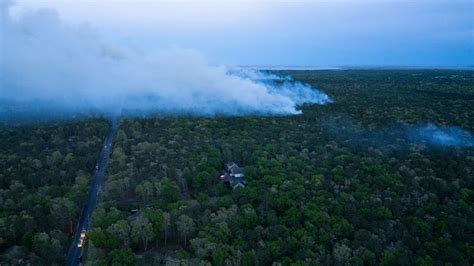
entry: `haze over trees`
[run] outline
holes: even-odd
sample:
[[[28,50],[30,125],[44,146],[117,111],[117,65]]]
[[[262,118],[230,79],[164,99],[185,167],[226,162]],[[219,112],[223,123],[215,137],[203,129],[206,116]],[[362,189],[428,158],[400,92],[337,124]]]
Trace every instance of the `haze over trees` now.
[[[228,117],[167,117],[123,119],[115,139],[104,192],[104,200],[95,211],[87,261],[92,265],[120,260],[125,264],[178,263],[201,263],[251,265],[277,262],[285,264],[367,264],[393,265],[408,264],[429,265],[443,262],[455,265],[470,265],[473,260],[474,241],[473,178],[474,151],[472,147],[438,146],[421,139],[412,139],[408,129],[418,127],[420,123],[431,122],[440,126],[457,126],[474,133],[472,100],[474,96],[474,75],[472,71],[411,70],[373,71],[350,70],[346,71],[319,71],[281,72],[326,91],[335,102],[327,106],[307,105],[299,106],[304,113],[298,116]],[[249,183],[247,187],[233,190],[224,187],[219,180],[222,162],[233,161],[244,167]]]
[[[309,1],[172,1],[118,1],[0,0],[0,265],[310,265],[474,265],[474,105],[473,0]]]
[[[190,263],[247,265],[279,263],[286,264],[370,264],[392,265],[409,264],[428,265],[437,264],[470,265],[474,260],[474,199],[473,184],[474,146],[432,142],[433,138],[413,137],[413,132],[429,122],[439,127],[452,126],[474,133],[473,115],[474,77],[473,71],[421,70],[280,71],[327,92],[335,102],[325,106],[306,104],[299,107],[304,114],[292,116],[201,117],[171,116],[123,118],[116,136],[100,203],[94,213],[88,237],[86,263],[90,265],[135,265]],[[0,129],[0,263],[64,264],[64,255],[70,245],[70,235],[86,199],[88,184],[108,127],[106,120],[87,119],[27,125],[3,125]],[[219,180],[222,162],[234,161],[245,168],[248,186],[234,190],[225,187]],[[443,132],[450,138],[458,138],[457,130]]]

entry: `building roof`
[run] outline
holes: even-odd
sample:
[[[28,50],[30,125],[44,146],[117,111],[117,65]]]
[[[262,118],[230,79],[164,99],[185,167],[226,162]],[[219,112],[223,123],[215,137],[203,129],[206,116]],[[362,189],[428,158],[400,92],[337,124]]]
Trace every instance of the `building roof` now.
[[[243,174],[243,169],[237,166],[235,167],[234,167],[229,171],[233,174]]]
[[[226,171],[230,172],[233,168],[237,167],[238,169],[238,165],[235,163],[233,162],[229,162],[225,164]]]
[[[221,180],[226,183],[231,187],[234,189],[237,187],[243,187],[247,184],[243,169],[239,167],[236,163],[232,162],[229,162],[225,164],[225,173],[221,176]]]

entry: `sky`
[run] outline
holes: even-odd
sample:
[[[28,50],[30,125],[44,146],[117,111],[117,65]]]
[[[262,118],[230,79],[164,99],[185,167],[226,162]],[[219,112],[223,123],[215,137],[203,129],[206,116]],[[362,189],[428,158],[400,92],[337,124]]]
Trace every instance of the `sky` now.
[[[364,0],[328,1],[281,1],[259,0],[253,1],[159,0],[155,1],[149,0],[17,0],[12,12],[14,16],[19,16],[31,9],[48,8],[56,10],[65,24],[90,24],[102,37],[121,44],[146,50],[154,50],[175,48],[194,49],[203,54],[211,64],[241,66],[315,66],[326,67],[349,66],[397,66],[462,67],[474,65],[474,0],[424,0],[414,1],[402,0],[368,1]]]

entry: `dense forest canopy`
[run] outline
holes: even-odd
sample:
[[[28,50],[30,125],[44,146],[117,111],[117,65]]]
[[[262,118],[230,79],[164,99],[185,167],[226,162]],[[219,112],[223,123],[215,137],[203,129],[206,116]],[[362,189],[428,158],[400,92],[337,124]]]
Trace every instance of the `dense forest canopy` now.
[[[1,252],[0,263],[44,265],[64,264],[64,254],[71,244],[70,239],[71,231],[77,221],[81,209],[86,198],[89,179],[99,154],[104,135],[108,126],[107,121],[100,119],[74,120],[76,121],[14,126],[0,126],[0,248]]]
[[[104,201],[95,212],[88,258],[89,263],[156,263],[264,265],[276,262],[287,264],[376,264],[389,265],[412,264],[429,265],[443,262],[467,266],[473,262],[474,244],[473,180],[474,150],[472,146],[438,145],[425,138],[413,138],[413,134],[430,122],[447,134],[445,127],[455,126],[474,133],[474,73],[470,71],[424,70],[350,70],[345,71],[314,71],[280,72],[327,92],[335,102],[326,106],[310,105],[299,106],[304,114],[295,116],[231,117],[172,117],[123,119],[114,143],[112,159],[108,172]],[[245,168],[248,186],[234,190],[227,189],[219,180],[222,162],[234,161]]]
[[[100,203],[94,213],[88,237],[86,265],[158,265],[162,264],[265,265],[275,263],[299,265],[397,265],[406,264],[429,265],[471,265],[474,261],[474,139],[474,71],[451,70],[328,70],[324,71],[277,71],[278,75],[291,77],[326,92],[334,102],[327,105],[304,104],[298,107],[303,114],[286,116],[223,116],[209,117],[177,116],[122,117],[116,136]],[[60,264],[65,259],[59,255],[68,245],[68,224],[62,222],[75,219],[86,195],[87,184],[107,127],[105,121],[95,120],[35,127],[1,127],[0,176],[0,246],[3,251],[17,245],[14,255],[1,257],[13,262],[28,261],[41,264]],[[219,178],[224,162],[234,161],[244,169],[248,185],[234,190],[223,185]]]

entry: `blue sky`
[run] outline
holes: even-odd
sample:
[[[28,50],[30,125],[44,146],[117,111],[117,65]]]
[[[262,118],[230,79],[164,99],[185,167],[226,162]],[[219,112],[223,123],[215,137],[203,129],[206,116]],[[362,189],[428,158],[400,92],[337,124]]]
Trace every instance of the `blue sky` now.
[[[474,66],[474,1],[455,0],[387,1],[276,1],[261,0],[253,1],[211,1],[201,0],[181,1],[121,0],[117,1],[105,0],[18,0],[13,12],[20,14],[28,9],[49,8],[55,9],[60,15],[62,20],[72,24],[87,22],[104,36],[112,40],[145,49],[156,49],[174,47],[200,50],[212,64],[242,65],[342,66]]]

